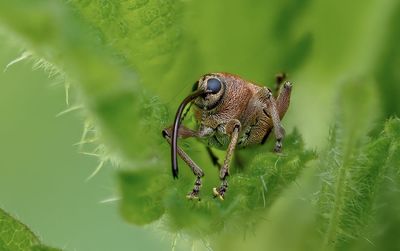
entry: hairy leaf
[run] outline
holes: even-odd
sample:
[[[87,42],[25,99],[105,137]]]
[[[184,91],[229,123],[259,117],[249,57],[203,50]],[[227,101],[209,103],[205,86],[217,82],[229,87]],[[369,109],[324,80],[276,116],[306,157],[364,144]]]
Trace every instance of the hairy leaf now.
[[[322,185],[318,203],[321,226],[321,231],[324,237],[324,248],[342,248],[350,245],[365,232],[365,228],[371,220],[371,212],[378,192],[392,160],[391,147],[399,139],[390,135],[391,129],[399,120],[388,121],[385,130],[376,138],[368,138],[367,133],[372,129],[374,120],[378,113],[376,99],[373,85],[350,83],[344,87],[339,100],[340,108],[335,127],[332,129],[329,142],[330,146],[321,160],[321,173]]]
[[[184,232],[196,237],[203,238],[208,235],[228,229],[242,229],[241,231],[251,230],[260,219],[262,213],[269,208],[278,197],[280,193],[296,179],[309,161],[315,158],[315,152],[304,149],[304,144],[298,132],[294,131],[285,139],[285,149],[283,155],[278,155],[271,152],[259,152],[243,171],[232,175],[229,179],[229,188],[226,198],[223,202],[212,198],[212,187],[218,185],[216,170],[207,174],[203,180],[201,196],[202,201],[190,201],[185,198],[186,193],[192,188],[195,177],[191,174],[183,175],[179,180],[173,181],[168,170],[164,168],[157,168],[150,170],[125,172],[120,173],[119,179],[121,184],[122,204],[121,210],[125,218],[134,223],[138,224],[149,223],[157,219],[164,213],[162,220],[167,228],[174,232]]]
[[[132,142],[140,142],[144,136],[151,140],[155,134],[159,135],[162,127],[164,112],[154,118],[155,111],[165,110],[160,102],[153,102],[154,98],[148,98],[142,87],[138,85],[136,72],[126,67],[114,56],[115,52],[99,43],[88,24],[76,16],[74,12],[59,1],[41,0],[37,1],[17,0],[0,2],[0,19],[4,25],[16,35],[28,49],[47,61],[55,69],[66,76],[70,82],[77,84],[82,94],[84,104],[101,134],[107,143],[107,147],[116,155],[123,156],[125,161],[130,161],[130,165],[152,157],[157,154],[156,148],[158,144],[152,141],[153,148],[136,147]],[[146,128],[142,123],[152,126]],[[150,124],[147,118],[152,119]],[[143,111],[147,112],[143,117]]]
[[[173,65],[170,63],[176,61],[177,50],[182,41],[182,35],[181,18],[179,18],[179,11],[182,7],[182,2],[169,0],[150,0],[114,1],[108,0],[104,1],[90,0],[74,0],[70,2],[83,17],[85,19],[97,29],[97,34],[102,41],[108,46],[113,48],[123,58],[137,70],[142,81],[145,85],[155,91],[159,89],[161,83],[165,83],[165,77]]]

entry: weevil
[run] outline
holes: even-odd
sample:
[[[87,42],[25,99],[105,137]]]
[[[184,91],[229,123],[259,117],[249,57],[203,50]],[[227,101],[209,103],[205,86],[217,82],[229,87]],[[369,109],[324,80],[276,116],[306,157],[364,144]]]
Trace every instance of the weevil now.
[[[228,73],[212,73],[203,75],[193,86],[192,93],[187,96],[178,107],[173,125],[164,129],[162,134],[171,146],[172,174],[174,178],[178,178],[178,164],[177,155],[189,166],[196,177],[193,189],[186,196],[190,199],[199,199],[200,188],[202,184],[203,171],[177,144],[178,138],[196,137],[206,144],[208,152],[214,164],[219,166],[219,177],[222,183],[213,189],[214,196],[223,200],[228,188],[228,179],[231,161],[235,150],[252,145],[263,144],[273,130],[276,140],[274,148],[274,152],[280,152],[282,148],[282,142],[285,132],[282,126],[281,121],[289,107],[292,84],[285,80],[285,74],[277,74],[276,79],[276,87],[274,92],[270,89],[245,80],[236,75]],[[182,115],[187,104],[194,104],[194,115],[198,125],[198,130],[193,130],[181,125],[183,119]],[[217,164],[218,160],[209,147],[226,150],[226,155],[222,166]]]

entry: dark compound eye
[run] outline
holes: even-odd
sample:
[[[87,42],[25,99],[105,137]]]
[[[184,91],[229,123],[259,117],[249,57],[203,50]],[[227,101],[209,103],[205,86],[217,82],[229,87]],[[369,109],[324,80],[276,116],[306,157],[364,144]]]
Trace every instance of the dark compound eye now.
[[[198,89],[198,85],[199,81],[196,81],[193,86],[192,89],[193,92],[197,90]]]
[[[219,92],[221,88],[221,83],[218,79],[214,78],[210,78],[209,80],[208,78],[207,85],[207,91],[211,91],[214,94]]]

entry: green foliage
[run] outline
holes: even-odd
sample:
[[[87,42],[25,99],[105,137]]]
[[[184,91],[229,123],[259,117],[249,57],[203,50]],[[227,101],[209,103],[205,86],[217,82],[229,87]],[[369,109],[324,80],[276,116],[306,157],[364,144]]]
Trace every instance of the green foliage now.
[[[36,245],[31,247],[31,251],[60,251],[60,249],[58,249],[42,245]]]
[[[0,209],[0,244],[1,250],[29,250],[31,246],[38,244],[39,242],[38,238],[24,225],[13,218],[4,211]]]
[[[17,220],[4,211],[5,210],[0,209],[0,250],[3,251],[56,251],[60,249],[49,248],[41,244],[39,239],[28,227]]]
[[[121,213],[127,221],[139,225],[148,224],[158,219],[163,215],[165,210],[162,201],[166,186],[167,180],[165,175],[160,175],[160,170],[155,168],[143,169],[129,172],[127,171],[120,173],[119,177],[120,189],[123,200],[121,206]]]
[[[400,124],[399,119],[392,119],[386,123],[383,137],[390,139],[391,143],[387,153],[387,157],[385,161],[386,175],[382,184],[376,196],[376,202],[374,206],[375,218],[368,227],[367,231],[372,238],[374,246],[368,245],[359,245],[359,250],[396,250],[400,248],[400,241],[397,234],[400,232],[400,202],[399,198],[400,190],[400,128]]]
[[[384,109],[387,116],[393,116],[395,115],[400,116],[400,104],[394,93],[400,93],[400,87],[398,84],[400,81],[400,77],[398,73],[398,67],[400,64],[400,49],[397,45],[400,40],[400,5],[394,9],[394,13],[391,18],[389,23],[389,27],[388,38],[386,43],[384,47],[384,52],[378,62],[378,66],[376,70],[376,77],[378,81],[386,84],[380,85],[380,93],[381,99],[383,103]]]
[[[205,4],[155,0],[143,1],[69,1],[70,8],[58,1],[42,0],[38,1],[18,0],[0,2],[0,19],[8,32],[16,37],[34,57],[39,57],[44,67],[60,74],[66,78],[67,87],[71,82],[79,87],[79,93],[87,114],[92,125],[87,128],[96,130],[95,138],[101,136],[101,142],[106,142],[106,149],[102,153],[102,159],[111,159],[128,166],[141,166],[142,163],[160,155],[160,137],[155,137],[167,123],[168,114],[162,102],[180,96],[185,93],[176,94],[176,90],[191,83],[201,74],[210,70],[221,69],[210,62],[215,56],[211,53],[196,53],[205,50],[192,40],[218,37],[219,27],[226,22],[239,25],[242,21],[233,16],[228,16],[224,19],[211,20],[197,13],[210,12],[207,6],[212,5],[215,12],[225,8],[225,2],[209,2]],[[268,54],[269,59],[257,64],[257,68],[271,71],[255,77],[262,80],[269,78],[288,63],[298,65],[310,49],[311,41],[306,34],[299,41],[295,39],[290,44],[276,33],[283,32],[286,39],[292,36],[290,26],[301,12],[293,10],[305,7],[307,2],[282,8],[294,18],[284,20],[285,28],[279,31],[274,29],[272,34],[261,34],[259,42],[251,46],[254,55],[259,54],[259,50],[263,49],[263,54]],[[228,64],[235,61],[230,49],[221,50],[221,58],[228,65],[228,69],[239,74],[244,70]],[[195,34],[191,33],[200,23],[204,25],[217,21],[219,25],[208,25],[207,36],[203,36],[201,32]],[[290,47],[294,54],[299,52],[297,43],[304,49],[301,55],[291,55],[286,59],[279,54]],[[275,46],[264,49],[262,37],[276,37]],[[261,30],[270,27],[278,27],[278,23],[270,23],[257,20]],[[149,147],[137,147],[131,142],[139,142],[144,138],[148,139]],[[235,41],[240,42],[235,37],[218,40],[218,44]],[[259,3],[258,11],[273,6],[269,3]],[[254,13],[248,12],[244,18],[255,18]],[[242,4],[235,4],[234,8],[238,10],[242,9]],[[252,66],[247,68],[251,74],[256,69]],[[243,56],[249,54],[243,50],[237,52]],[[185,67],[188,63],[193,67]],[[162,101],[158,101],[157,94]],[[190,12],[196,9],[196,13]]]
[[[70,2],[82,16],[86,20],[97,29],[98,35],[102,40],[102,42],[113,48],[125,60],[137,70],[142,81],[144,83],[155,92],[163,80],[159,77],[167,74],[176,56],[177,48],[182,43],[182,29],[180,24],[179,11],[182,7],[182,2],[169,0],[165,1],[155,0],[127,1],[89,1],[75,0]]]
[[[399,168],[392,162],[399,158],[395,152],[400,141],[398,133],[394,133],[400,124],[400,119],[392,119],[387,122],[383,132],[375,138],[368,138],[367,133],[371,130],[377,111],[376,93],[372,85],[348,83],[342,90],[338,103],[340,107],[335,127],[331,131],[329,142],[330,145],[321,159],[321,173],[322,185],[318,200],[321,228],[320,230],[324,237],[324,249],[340,249],[347,248],[359,237],[365,235],[365,228],[371,220],[372,209],[384,179],[388,174],[390,168]],[[354,116],[357,112],[358,116]]]
[[[236,173],[229,178],[229,188],[226,198],[223,202],[212,198],[212,187],[217,185],[217,170],[210,170],[211,173],[206,173],[201,191],[201,201],[193,201],[185,199],[186,192],[192,188],[195,177],[188,173],[177,181],[173,181],[168,170],[164,168],[158,168],[121,172],[119,178],[121,186],[122,202],[121,207],[122,215],[129,221],[135,224],[149,223],[160,218],[164,214],[162,219],[166,227],[172,232],[186,233],[196,238],[204,238],[209,235],[223,231],[236,231],[241,228],[242,233],[252,230],[265,211],[269,209],[282,192],[286,188],[298,177],[309,161],[315,158],[315,152],[304,149],[304,144],[299,134],[296,130],[288,135],[285,141],[285,151],[281,156],[268,151],[258,152],[253,159],[243,171]]]
[[[96,129],[101,131],[102,139],[106,141],[114,156],[123,156],[125,160],[133,162],[150,158],[156,152],[156,148],[152,149],[132,146],[132,142],[140,142],[144,134],[150,139],[160,131],[163,117],[158,116],[149,123],[143,122],[147,125],[151,125],[152,130],[148,127],[141,126],[136,121],[148,121],[145,119],[156,111],[165,110],[160,103],[152,102],[153,98],[147,96],[142,88],[138,85],[136,73],[119,62],[118,58],[113,54],[111,48],[104,47],[96,41],[97,36],[92,33],[89,26],[75,16],[72,11],[60,2],[44,0],[32,2],[32,1],[19,0],[17,1],[0,3],[0,19],[20,40],[24,41],[27,50],[33,51],[38,55],[45,58],[46,62],[51,62],[51,67],[62,74],[68,72],[66,81],[78,84],[83,95],[83,102],[89,114],[96,125]],[[144,110],[150,115],[143,118]],[[153,141],[153,147],[158,146]],[[108,1],[98,1],[104,3]]]
[[[226,200],[221,202],[212,198],[211,189],[218,185],[217,171],[209,168],[203,158],[199,158],[206,171],[200,201],[188,201],[184,197],[193,185],[194,178],[188,170],[183,170],[181,179],[175,182],[170,178],[167,152],[169,148],[160,135],[162,128],[172,122],[168,108],[175,107],[199,75],[214,71],[229,71],[260,82],[271,82],[273,75],[282,70],[295,74],[305,66],[304,75],[316,76],[314,85],[296,84],[289,118],[300,123],[303,129],[318,130],[327,122],[320,118],[330,114],[326,106],[316,113],[316,107],[326,104],[321,101],[332,93],[336,86],[320,87],[326,79],[326,86],[349,73],[336,74],[344,69],[350,71],[371,68],[372,62],[358,58],[360,53],[356,48],[358,31],[357,23],[378,19],[365,14],[376,5],[357,1],[343,10],[343,3],[330,4],[323,8],[314,1],[239,1],[107,0],[77,0],[65,1],[43,0],[0,1],[0,20],[6,35],[12,38],[27,51],[23,55],[32,57],[51,75],[55,73],[65,80],[67,91],[71,82],[76,88],[77,106],[83,107],[87,118],[82,142],[96,141],[95,152],[101,156],[100,168],[106,160],[111,159],[126,168],[117,175],[122,199],[120,206],[121,213],[128,222],[139,225],[160,221],[169,232],[186,234],[197,240],[227,232],[236,237],[244,232],[253,231],[295,180],[302,179],[301,172],[316,155],[313,151],[306,150],[303,138],[296,129],[286,137],[283,155],[275,155],[265,147],[246,151],[246,169],[232,171]],[[398,84],[399,5],[384,3],[388,10],[395,6],[392,17],[382,23],[382,27],[389,23],[385,46],[372,73],[361,72],[362,78],[353,78],[342,87],[334,107],[336,115],[329,137],[327,149],[319,151],[320,155],[316,165],[321,184],[307,184],[317,190],[316,216],[313,212],[302,212],[317,220],[316,226],[320,233],[317,250],[342,250],[365,248],[362,239],[373,239],[379,249],[398,239],[394,234],[400,231],[398,191],[400,187],[399,119],[393,118],[384,123],[382,118],[399,115]],[[12,250],[53,250],[40,245],[39,240],[24,226],[2,212],[0,246]],[[192,142],[184,146],[194,157],[204,157],[197,149],[198,143]],[[322,28],[310,27],[311,20],[331,20]],[[339,9],[341,18],[332,18],[332,14]],[[345,27],[338,34],[331,32],[341,26]],[[85,137],[92,131],[94,139]],[[292,236],[302,234],[294,230]],[[383,42],[375,39],[371,44]],[[391,201],[393,205],[387,206],[386,201]],[[320,8],[320,12],[309,11]],[[382,232],[374,231],[374,226]]]

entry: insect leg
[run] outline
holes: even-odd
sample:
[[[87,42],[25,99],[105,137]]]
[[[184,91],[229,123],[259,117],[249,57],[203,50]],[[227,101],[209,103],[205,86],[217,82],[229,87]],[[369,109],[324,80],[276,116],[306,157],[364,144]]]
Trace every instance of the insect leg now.
[[[286,112],[289,106],[291,93],[292,88],[292,84],[290,82],[286,81],[283,86],[276,100],[276,107],[278,111],[279,115],[279,118],[282,119]]]
[[[276,152],[280,152],[282,147],[282,142],[285,132],[280,122],[280,118],[275,99],[274,99],[270,90],[266,88],[265,87],[262,91],[265,98],[266,107],[263,109],[264,113],[271,117],[273,125],[273,128],[276,140],[274,151]]]
[[[219,160],[218,158],[209,146],[207,146],[206,149],[208,154],[211,159],[212,162],[214,166],[218,167],[218,169],[221,169],[221,164],[217,161]]]
[[[278,96],[280,89],[282,85],[282,84],[286,78],[286,74],[283,72],[276,74],[275,77],[275,89],[273,95],[276,98]]]
[[[196,176],[200,176],[200,177],[204,176],[204,172],[202,170],[187,154],[178,146],[177,151],[178,149],[178,154],[186,163],[191,169]],[[165,129],[163,132],[163,135],[168,142],[170,145],[171,143],[171,139],[170,135],[165,133]]]
[[[229,169],[233,154],[237,144],[240,129],[241,123],[237,120],[232,120],[226,125],[226,130],[229,135],[230,132],[231,136],[231,140],[229,144],[224,162],[223,166],[220,170],[220,174],[221,184],[219,188],[213,188],[214,197],[219,197],[222,201],[223,199],[228,187],[227,176],[229,176]]]
[[[201,179],[204,175],[204,174],[203,170],[178,146],[177,149],[178,154],[186,163],[189,166],[196,177],[196,180],[193,188],[191,192],[188,193],[187,198],[192,199],[198,199],[198,196],[200,191],[201,183]],[[178,136],[180,136],[183,138],[193,137],[197,136],[197,133],[185,127],[181,126],[178,132]],[[171,136],[171,128],[163,129],[163,133],[162,131],[164,137],[168,142],[170,144],[172,143]]]

